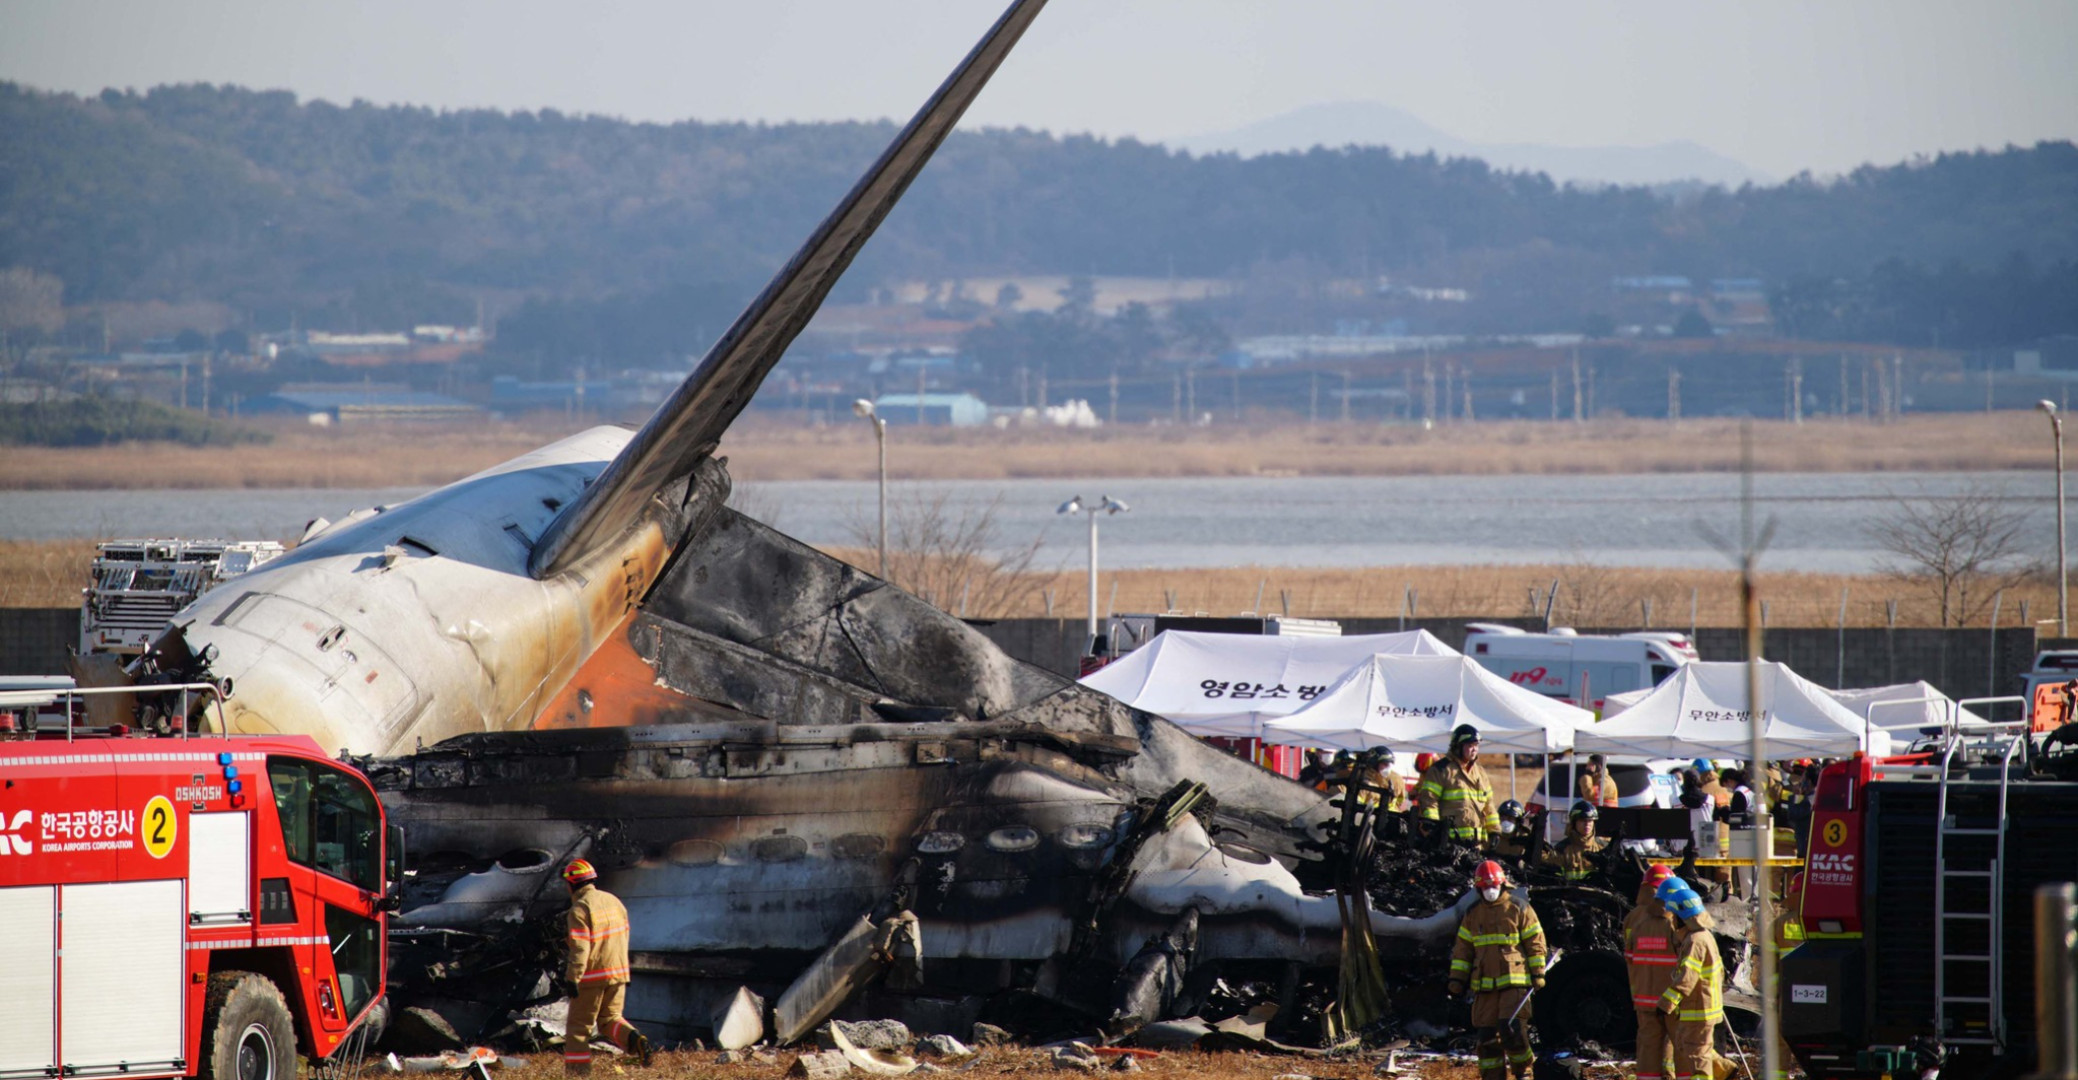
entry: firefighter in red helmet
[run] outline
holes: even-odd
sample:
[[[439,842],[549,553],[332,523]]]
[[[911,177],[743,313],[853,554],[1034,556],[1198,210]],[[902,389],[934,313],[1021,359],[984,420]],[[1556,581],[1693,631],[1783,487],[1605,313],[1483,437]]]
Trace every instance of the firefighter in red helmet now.
[[[564,868],[562,877],[572,892],[568,920],[569,949],[564,971],[565,990],[570,994],[563,1054],[566,1075],[588,1075],[592,1066],[591,1037],[601,1034],[648,1066],[652,1058],[649,1040],[622,1016],[625,991],[629,980],[629,921],[622,901],[597,886],[597,873],[587,860],[575,859]]]
[[[1671,917],[1656,894],[1658,887],[1675,875],[1664,864],[1653,864],[1645,875],[1632,910],[1623,923],[1624,948],[1637,1023],[1636,1080],[1665,1080],[1673,1074],[1674,1053],[1669,1029],[1660,1008],[1662,997],[1672,980],[1677,959],[1675,951],[1675,930]]]
[[[1527,1033],[1529,993],[1544,985],[1546,944],[1535,910],[1508,893],[1506,875],[1500,864],[1489,859],[1479,865],[1473,880],[1481,898],[1464,915],[1453,950],[1448,987],[1453,998],[1469,989],[1474,993],[1471,1018],[1475,1034],[1482,1080],[1504,1080],[1511,1071],[1518,1080],[1529,1077],[1535,1057]]]

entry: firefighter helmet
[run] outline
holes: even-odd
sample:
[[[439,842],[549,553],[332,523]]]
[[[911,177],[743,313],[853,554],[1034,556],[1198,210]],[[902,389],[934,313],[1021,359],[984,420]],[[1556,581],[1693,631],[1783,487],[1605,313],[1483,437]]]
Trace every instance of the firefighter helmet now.
[[[1599,817],[1599,810],[1592,804],[1585,800],[1577,800],[1570,809],[1568,815],[1568,822],[1582,820],[1597,821]]]
[[[1787,896],[1801,895],[1805,887],[1805,872],[1800,870],[1791,874],[1786,885],[1785,891]]]
[[[573,887],[595,881],[598,875],[590,863],[583,859],[573,859],[564,869],[562,875],[564,880]]]
[[[1669,913],[1682,920],[1691,920],[1704,911],[1704,905],[1700,896],[1682,879],[1674,877],[1662,883],[1656,891],[1656,895]]]
[[[1476,743],[1480,741],[1480,736],[1476,728],[1468,723],[1456,725],[1452,733],[1450,747],[1453,754],[1462,745],[1468,742]]]
[[[1644,877],[1644,882],[1647,887],[1656,891],[1667,880],[1674,877],[1673,871],[1663,863],[1654,863],[1648,867]]]
[[[1518,801],[1511,799],[1502,803],[1498,809],[1498,816],[1504,820],[1520,820],[1524,815],[1524,805]]]
[[[1418,772],[1425,773],[1435,763],[1437,755],[1430,753],[1421,753],[1416,757],[1415,766]]]
[[[1493,860],[1486,860],[1479,865],[1474,876],[1474,884],[1478,889],[1503,888],[1506,884],[1506,874],[1500,864]]]

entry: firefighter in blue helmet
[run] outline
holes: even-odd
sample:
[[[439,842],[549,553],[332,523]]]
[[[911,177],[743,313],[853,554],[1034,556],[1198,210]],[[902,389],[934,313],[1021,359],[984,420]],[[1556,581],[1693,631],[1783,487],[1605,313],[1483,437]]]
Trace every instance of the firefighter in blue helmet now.
[[[1674,973],[1658,1003],[1674,1047],[1675,1080],[1722,1080],[1732,1072],[1733,1065],[1714,1052],[1714,1030],[1724,1018],[1722,1004],[1723,963],[1714,936],[1714,923],[1699,895],[1678,876],[1662,882],[1656,893],[1673,921],[1676,936]]]

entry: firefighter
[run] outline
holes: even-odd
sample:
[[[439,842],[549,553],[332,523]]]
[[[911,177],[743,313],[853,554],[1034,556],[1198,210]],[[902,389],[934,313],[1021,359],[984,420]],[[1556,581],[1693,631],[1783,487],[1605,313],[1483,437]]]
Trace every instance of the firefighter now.
[[[1778,972],[1781,956],[1797,948],[1803,943],[1804,935],[1801,919],[1801,905],[1805,879],[1802,870],[1789,876],[1783,901],[1772,928],[1774,944],[1778,952]],[[1778,1069],[1775,1080],[1787,1080],[1795,1063],[1793,1053],[1777,1024],[1777,1051]],[[1787,983],[1780,989],[1784,999],[1778,1007],[1778,1016],[1783,1014],[1780,1010],[1787,1005]]]
[[[1723,967],[1714,933],[1714,923],[1698,894],[1677,876],[1662,883],[1656,893],[1672,919],[1676,933],[1675,962],[1670,980],[1657,1005],[1668,1024],[1674,1049],[1676,1080],[1721,1080],[1732,1071],[1732,1063],[1715,1055],[1714,1030],[1723,1019],[1722,1002]]]
[[[1474,995],[1471,1013],[1482,1080],[1503,1080],[1510,1071],[1520,1080],[1530,1076],[1534,1055],[1528,1036],[1528,995],[1544,985],[1546,945],[1536,913],[1525,903],[1520,903],[1506,891],[1507,877],[1499,863],[1487,859],[1478,867],[1473,881],[1481,897],[1464,915],[1453,950],[1447,989],[1454,999],[1470,988]]]
[[[1579,775],[1576,785],[1576,797],[1598,807],[1616,807],[1619,801],[1619,791],[1614,781],[1608,774],[1605,756],[1601,754],[1594,754],[1589,757],[1587,767]]]
[[[1491,784],[1479,760],[1480,736],[1471,724],[1460,724],[1453,730],[1449,753],[1424,772],[1414,797],[1424,829],[1437,830],[1452,841],[1479,847],[1501,828]]]
[[[1661,998],[1671,980],[1676,959],[1674,949],[1674,927],[1668,912],[1655,893],[1660,885],[1675,876],[1663,863],[1650,865],[1636,897],[1636,904],[1623,923],[1624,950],[1637,1023],[1636,1080],[1666,1080],[1673,1070],[1673,1049],[1667,1026],[1659,1009]]]
[[[596,886],[597,873],[585,859],[575,859],[564,868],[563,877],[572,892],[568,920],[569,948],[563,980],[574,989],[567,1013],[564,1060],[566,1075],[589,1075],[591,1068],[591,1037],[602,1034],[646,1066],[652,1060],[649,1040],[622,1016],[623,1001],[629,978],[628,917],[622,901]]]
[[[1512,799],[1503,802],[1498,811],[1501,827],[1498,833],[1492,838],[1491,849],[1494,854],[1517,859],[1524,857],[1530,849],[1532,836],[1525,818],[1524,806],[1519,802]]]
[[[1330,789],[1333,770],[1333,753],[1325,749],[1317,749],[1310,754],[1307,762],[1298,775],[1298,782],[1326,794]]]
[[[1567,833],[1559,843],[1541,853],[1539,864],[1556,868],[1566,882],[1579,882],[1591,877],[1599,868],[1599,857],[1609,844],[1607,838],[1595,835],[1599,810],[1586,800],[1576,802],[1569,811]]]
[[[1388,813],[1405,813],[1410,805],[1405,782],[1393,768],[1395,757],[1390,748],[1376,747],[1365,751],[1357,757],[1354,776],[1362,785],[1360,798],[1366,806],[1380,809]]]
[[[1707,759],[1697,759],[1691,764],[1697,773],[1699,789],[1703,797],[1707,820],[1718,820],[1716,858],[1728,858],[1730,854],[1730,826],[1720,820],[1732,803],[1732,793],[1721,782],[1719,773],[1714,763]],[[1730,895],[1733,879],[1731,867],[1719,866],[1711,869],[1710,876],[1719,887],[1720,900]],[[1710,857],[1712,853],[1698,852],[1705,857]]]

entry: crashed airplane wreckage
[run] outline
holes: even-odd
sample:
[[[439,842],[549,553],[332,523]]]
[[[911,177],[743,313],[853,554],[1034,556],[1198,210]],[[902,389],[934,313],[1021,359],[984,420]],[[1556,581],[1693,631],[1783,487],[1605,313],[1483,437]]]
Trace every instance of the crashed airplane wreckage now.
[[[513,1006],[548,995],[562,894],[552,871],[570,856],[587,856],[631,907],[638,967],[629,1012],[667,1035],[694,1032],[741,987],[774,994],[777,1035],[790,1037],[857,994],[893,994],[923,1028],[949,1030],[967,1013],[1017,1007],[1027,1029],[1042,1002],[1121,1031],[1215,993],[1218,973],[1267,979],[1289,1004],[1305,971],[1350,971],[1343,958],[1443,943],[1457,924],[1460,886],[1423,894],[1423,911],[1381,915],[1366,899],[1346,835],[1337,860],[1307,854],[1333,811],[1318,794],[1203,745],[1176,727],[1004,656],[968,625],[731,511],[718,441],[1039,10],[1041,0],[1017,0],[677,390],[638,431],[597,427],[405,503],[314,524],[295,550],[200,597],[123,676],[133,685],[210,680],[222,690],[220,713],[186,717],[191,726],[309,734],[372,771],[416,855],[394,942],[398,1005],[426,1002],[453,1013],[463,1034],[480,1034]],[[1365,965],[1328,1027],[1348,1032],[1385,1007],[1376,961]]]
[[[744,985],[776,999],[775,1035],[797,1039],[879,970],[833,970],[816,959],[874,924],[914,915],[921,941],[866,1010],[957,1034],[1006,997],[1035,996],[1123,1030],[1166,1015],[1223,967],[1278,981],[1287,968],[1334,968],[1344,943],[1337,898],[1308,894],[1292,871],[1336,812],[1320,794],[1207,746],[1172,724],[1008,657],[960,619],[726,509],[686,544],[621,638],[604,646],[532,732],[462,736],[409,756],[361,761],[410,839],[418,875],[396,924],[400,958],[427,957],[418,988],[437,997],[477,995],[482,970],[505,968],[513,978],[479,1005],[524,999],[553,963],[554,933],[526,929],[562,904],[552,870],[570,857],[588,857],[630,907],[636,972],[630,1016],[688,1036]],[[1383,941],[1446,947],[1460,913],[1452,906],[1422,919],[1370,913],[1370,932]]]

